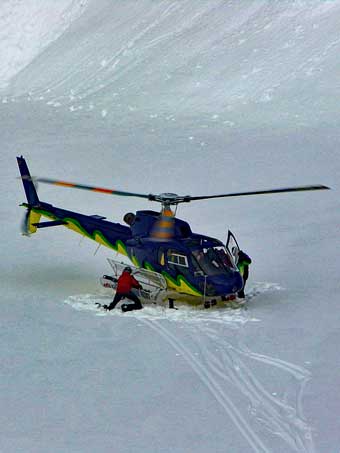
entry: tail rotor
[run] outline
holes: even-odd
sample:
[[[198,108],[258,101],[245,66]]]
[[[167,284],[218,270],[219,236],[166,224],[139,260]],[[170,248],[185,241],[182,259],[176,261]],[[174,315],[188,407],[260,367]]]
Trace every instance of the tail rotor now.
[[[23,236],[30,236],[29,225],[30,209],[28,207],[23,218],[20,226],[21,232]]]

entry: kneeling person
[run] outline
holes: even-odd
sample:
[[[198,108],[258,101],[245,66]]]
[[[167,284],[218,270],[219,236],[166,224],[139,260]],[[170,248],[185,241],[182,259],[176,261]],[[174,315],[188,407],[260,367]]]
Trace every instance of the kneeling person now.
[[[122,311],[138,310],[143,308],[140,300],[137,295],[132,292],[132,288],[141,289],[143,288],[138,281],[132,276],[132,270],[130,267],[126,267],[121,275],[118,280],[117,286],[116,293],[113,300],[109,306],[105,306],[103,307],[109,310],[114,309],[118,302],[124,298],[128,299],[134,302],[134,304],[122,304]]]

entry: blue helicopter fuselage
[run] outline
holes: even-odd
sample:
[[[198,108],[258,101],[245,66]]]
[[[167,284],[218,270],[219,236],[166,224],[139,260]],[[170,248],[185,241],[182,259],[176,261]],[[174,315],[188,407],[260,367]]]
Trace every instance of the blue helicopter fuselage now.
[[[38,206],[23,205],[29,209],[29,216],[30,232],[34,233],[37,229],[51,226],[62,225],[115,251],[128,257],[135,266],[145,268],[162,274],[167,282],[168,289],[173,292],[173,298],[195,303],[200,301],[204,298],[225,297],[238,292],[243,287],[243,280],[231,257],[221,241],[204,235],[193,233],[188,223],[178,218],[174,219],[175,234],[171,240],[155,240],[150,234],[159,217],[159,213],[152,211],[137,211],[132,224],[128,226],[108,221],[104,217],[96,215],[86,215],[56,207],[50,204],[40,201]],[[40,217],[46,217],[49,222],[40,222]]]
[[[188,223],[180,219],[170,216],[171,233],[170,238],[165,239],[156,238],[154,233],[157,228],[164,234],[159,226],[164,219],[163,214],[147,210],[139,211],[135,214],[128,213],[124,218],[128,226],[108,221],[105,217],[94,215],[87,215],[59,208],[40,200],[38,196],[25,160],[22,156],[17,159],[27,200],[23,205],[27,210],[25,221],[25,234],[34,234],[39,229],[59,226],[63,226],[115,251],[128,257],[136,267],[142,267],[162,274],[166,281],[169,295],[176,300],[184,300],[195,303],[200,303],[207,298],[227,297],[238,292],[243,286],[243,280],[235,264],[233,256],[219,240],[192,232]],[[61,185],[72,186],[72,184],[60,182]],[[46,217],[47,221],[40,222],[41,217]],[[173,194],[163,194],[170,198]],[[165,218],[166,225],[169,218]]]
[[[182,291],[187,294],[198,297],[222,297],[237,293],[243,287],[243,280],[232,258],[220,240],[202,235],[193,233],[188,223],[178,218],[174,218],[174,235],[171,240],[161,241],[155,240],[151,234],[155,224],[159,218],[159,213],[152,211],[138,211],[131,226],[131,230],[133,238],[127,242],[134,264],[159,272],[165,277],[169,287],[178,292]]]

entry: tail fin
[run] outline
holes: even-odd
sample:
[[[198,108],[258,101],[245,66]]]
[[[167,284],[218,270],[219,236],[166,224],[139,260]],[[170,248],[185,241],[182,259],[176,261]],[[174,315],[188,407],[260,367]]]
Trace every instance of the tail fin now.
[[[19,156],[21,157],[17,157],[17,160],[22,180],[28,203],[31,206],[36,206],[40,204],[40,202],[37,194],[36,189],[32,181],[30,173],[27,165],[25,160],[23,156]]]

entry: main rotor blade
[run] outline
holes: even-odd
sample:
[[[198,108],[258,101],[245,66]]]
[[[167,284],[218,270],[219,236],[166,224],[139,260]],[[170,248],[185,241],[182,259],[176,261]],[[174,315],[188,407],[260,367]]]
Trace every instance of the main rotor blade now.
[[[292,192],[304,191],[325,190],[329,190],[330,188],[326,186],[322,185],[309,185],[307,186],[301,186],[281,188],[257,191],[239,192],[225,194],[221,194],[206,196],[198,196],[190,197],[192,196],[185,197],[185,201],[192,201],[208,199],[228,197],[236,197],[243,196],[258,195],[279,193]]]
[[[73,188],[91,191],[107,194],[114,195],[132,197],[137,197],[146,199],[150,199],[152,195],[122,191],[118,190],[104,188],[93,186],[75,183],[59,180],[47,178],[32,178],[32,180],[47,184],[55,185],[69,188]]]
[[[219,198],[233,197],[268,194],[304,191],[329,190],[329,187],[322,185],[314,185],[300,186],[254,191],[238,192],[232,193],[201,196],[191,196],[189,195],[181,196],[174,194],[161,194],[157,195],[153,194],[145,194],[98,187],[59,180],[47,178],[32,178],[28,176],[27,179],[37,182],[71,188],[75,188],[85,190],[112,195],[131,197],[136,197],[146,199],[150,201],[157,201],[163,204],[172,205],[176,205],[180,203],[194,201]],[[23,179],[26,178],[24,175]]]

